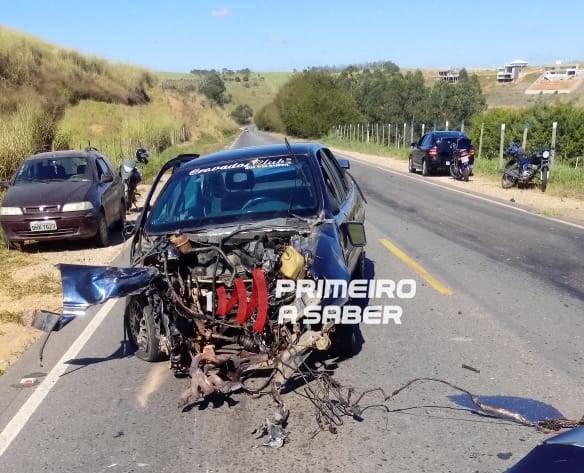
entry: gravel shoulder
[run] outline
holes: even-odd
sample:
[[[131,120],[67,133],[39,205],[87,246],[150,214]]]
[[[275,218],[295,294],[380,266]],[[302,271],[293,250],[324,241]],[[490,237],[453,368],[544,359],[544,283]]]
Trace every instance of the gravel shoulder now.
[[[60,273],[56,266],[60,263],[96,265],[109,265],[129,242],[124,242],[120,231],[110,230],[111,245],[105,248],[98,248],[89,240],[36,243],[27,243],[23,251],[13,255],[14,251],[8,252],[7,257],[0,264],[4,284],[0,285],[0,308],[6,312],[23,315],[21,321],[0,318],[0,374],[7,369],[29,347],[41,336],[42,332],[30,326],[32,313],[38,309],[60,312],[62,305],[62,293],[60,285]],[[126,215],[128,221],[135,220],[139,214],[135,209]],[[142,197],[146,196],[149,186],[141,185],[138,190]]]

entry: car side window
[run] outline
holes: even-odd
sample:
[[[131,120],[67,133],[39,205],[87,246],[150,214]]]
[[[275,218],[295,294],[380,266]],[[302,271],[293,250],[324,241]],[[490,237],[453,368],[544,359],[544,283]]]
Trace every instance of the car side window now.
[[[324,148],[323,151],[326,155],[327,161],[331,165],[333,173],[338,179],[342,189],[343,194],[343,201],[350,192],[350,186],[349,181],[346,176],[332,152],[328,149]]]
[[[424,135],[422,144],[420,145],[423,146],[430,146],[432,143],[432,135],[433,134],[429,133],[425,135]]]
[[[319,160],[327,190],[330,199],[335,206],[334,213],[337,213],[345,198],[344,191],[339,177],[332,162],[325,152],[321,151],[318,152]]]
[[[98,179],[102,179],[103,176],[108,176],[112,175],[113,177],[113,173],[103,158],[97,158],[96,162],[97,166],[98,174]]]

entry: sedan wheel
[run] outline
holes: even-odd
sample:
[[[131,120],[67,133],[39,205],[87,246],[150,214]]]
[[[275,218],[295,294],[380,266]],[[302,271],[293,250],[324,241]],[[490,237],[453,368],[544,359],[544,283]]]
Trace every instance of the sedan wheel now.
[[[164,356],[160,349],[160,343],[161,339],[159,327],[154,318],[154,312],[152,308],[143,297],[137,296],[133,296],[129,301],[125,311],[124,319],[126,331],[132,344],[137,350],[135,354],[138,358],[151,362],[159,360]]]
[[[109,244],[109,230],[106,221],[104,212],[101,210],[98,216],[97,221],[97,233],[95,237],[97,245],[101,247],[107,247]]]
[[[121,201],[120,204],[119,211],[119,215],[115,225],[117,230],[123,231],[122,230],[124,229],[126,218],[126,205],[124,201]]]
[[[7,235],[3,235],[3,240],[5,245],[8,250],[22,250],[22,248],[21,244],[18,244],[10,240],[5,236]]]

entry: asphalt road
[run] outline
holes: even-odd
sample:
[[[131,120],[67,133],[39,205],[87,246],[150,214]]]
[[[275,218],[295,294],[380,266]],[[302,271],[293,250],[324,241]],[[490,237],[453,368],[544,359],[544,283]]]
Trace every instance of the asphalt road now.
[[[205,406],[184,413],[176,404],[186,381],[173,378],[165,363],[147,364],[124,352],[122,341],[122,305],[120,301],[74,322],[49,340],[43,367],[39,367],[36,345],[0,379],[0,472],[237,472],[242,471],[335,472],[387,471],[392,472],[498,472],[510,467],[547,436],[529,428],[468,412],[468,398],[447,385],[427,382],[411,387],[386,403],[391,412],[376,406],[365,411],[361,422],[346,418],[336,434],[317,431],[313,408],[301,395],[302,387],[284,397],[290,406],[289,443],[279,451],[261,446],[250,432],[274,411],[270,399],[234,394],[232,402]],[[360,354],[345,361],[325,360],[339,382],[360,389],[381,387],[388,393],[417,377],[440,378],[477,394],[487,404],[518,410],[533,420],[561,416],[577,419],[584,414],[582,352],[584,293],[584,232],[577,228],[429,184],[433,179],[394,173],[353,161],[350,168],[367,198],[367,276],[378,279],[416,279],[417,295],[411,300],[370,299],[370,304],[399,304],[403,308],[402,325],[361,326],[363,344]],[[104,318],[84,345],[65,353],[88,324]],[[253,131],[241,135],[235,146],[245,146],[274,140]],[[19,380],[36,372],[41,382],[30,387],[19,387]],[[370,395],[362,404],[382,404],[379,395]],[[42,400],[34,410],[24,401],[35,396]],[[425,269],[424,278],[412,267],[412,260]],[[398,258],[396,247],[409,258]],[[481,372],[462,368],[463,363]]]

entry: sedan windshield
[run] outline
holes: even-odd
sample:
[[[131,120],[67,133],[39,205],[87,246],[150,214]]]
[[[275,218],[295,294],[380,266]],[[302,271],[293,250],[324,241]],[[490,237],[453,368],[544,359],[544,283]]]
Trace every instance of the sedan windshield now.
[[[15,178],[15,183],[42,181],[77,180],[87,180],[91,179],[90,169],[88,165],[87,158],[79,156],[74,156],[70,157],[47,158],[39,159],[29,159],[24,162],[18,171]]]
[[[303,156],[297,156],[295,160],[288,156],[279,156],[244,160],[220,164],[216,166],[192,168],[189,172],[175,174],[167,184],[154,204],[147,226],[148,231],[156,233],[180,230],[193,230],[219,224],[228,224],[290,216],[305,217],[313,216],[318,212],[319,203],[313,176],[308,160]]]

